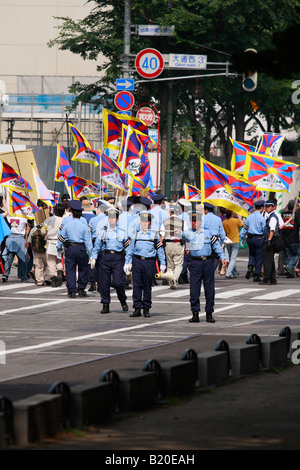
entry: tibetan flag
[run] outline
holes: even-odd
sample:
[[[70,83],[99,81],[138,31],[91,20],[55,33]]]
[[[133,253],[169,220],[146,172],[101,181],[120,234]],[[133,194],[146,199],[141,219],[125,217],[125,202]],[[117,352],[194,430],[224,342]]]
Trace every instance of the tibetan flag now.
[[[74,161],[80,161],[80,162],[93,164],[95,166],[99,166],[100,156],[100,152],[92,149],[91,145],[80,131],[69,122],[69,126],[76,146],[76,151],[71,159]]]
[[[257,188],[252,184],[237,173],[219,167],[201,158],[200,160],[201,168],[201,202],[209,202],[214,205],[224,207],[234,212],[246,217],[249,215],[249,211],[252,207],[254,201],[257,197]]]
[[[185,183],[184,186],[184,196],[186,200],[193,202],[193,201],[197,202],[201,202],[201,191],[197,188],[189,184]]]
[[[58,144],[57,147],[56,172],[55,170],[55,181],[59,182],[64,181],[68,179],[76,178],[76,177],[71,166],[70,165],[68,158],[67,158],[63,147]]]
[[[131,196],[139,196],[141,191],[145,190],[146,188],[144,184],[141,180],[137,180],[137,179],[131,176],[130,177],[130,182],[128,195]]]
[[[1,167],[0,180],[0,184],[3,186],[10,188],[11,190],[22,191],[33,191],[29,183],[25,180],[17,173],[15,171],[12,167],[5,163],[0,161]]]
[[[117,113],[111,112],[104,108],[102,111],[102,115],[104,131],[104,148],[108,148],[114,150],[120,150],[122,131],[122,125],[130,126],[139,131],[143,133],[148,134],[148,126],[142,121],[134,117]]]
[[[260,137],[256,150],[252,150],[254,152],[275,158],[277,158],[281,146],[285,137],[280,134],[270,133],[265,133]]]
[[[100,176],[102,180],[103,180],[107,183],[120,189],[126,191],[125,183],[126,175],[122,174],[120,167],[118,166],[116,162],[104,154],[102,154],[101,159],[101,172]]]
[[[122,172],[128,172],[133,176],[139,172],[142,158],[144,157],[143,162],[144,163],[148,156],[148,147],[149,143],[155,143],[148,135],[136,130],[130,126],[122,125],[122,132],[120,152],[117,161],[118,165],[122,168]]]
[[[293,180],[293,172],[298,166],[296,164],[268,156],[249,152],[247,154],[245,166],[244,177],[252,183],[256,185],[257,189],[264,191],[281,192],[289,192],[289,187]]]
[[[39,199],[44,200],[42,201],[54,202],[53,196],[51,193],[44,184],[43,182],[32,166],[33,175],[34,183],[35,181],[36,190],[38,198]]]
[[[72,178],[72,183],[68,184],[69,179],[66,181],[69,187],[73,188],[72,189],[74,199],[79,199],[83,196],[98,196],[103,194],[107,192],[106,188],[92,181],[84,179],[79,177],[75,177],[75,178],[76,179]]]
[[[143,184],[146,189],[150,188],[150,163],[148,157],[144,157],[146,156],[142,157],[142,162],[140,167],[140,171],[136,174],[134,175],[134,179],[137,180],[138,180]]]
[[[54,205],[58,204],[59,200],[60,194],[59,192],[51,191],[50,189],[50,192],[52,196],[52,200],[54,201]]]
[[[253,152],[255,151],[255,147],[241,142],[235,141],[230,138],[233,148],[231,163],[231,171],[234,171],[243,174],[244,170],[245,163],[246,157],[247,152]]]
[[[39,211],[38,207],[30,201],[31,200],[24,195],[14,191],[10,191],[8,201],[9,199],[9,213],[10,217],[21,217],[30,219],[34,219],[34,213]]]

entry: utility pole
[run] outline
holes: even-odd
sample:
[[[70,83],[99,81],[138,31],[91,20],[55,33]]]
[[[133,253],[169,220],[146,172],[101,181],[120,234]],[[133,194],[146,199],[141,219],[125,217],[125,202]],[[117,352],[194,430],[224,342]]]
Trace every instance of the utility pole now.
[[[125,0],[124,5],[124,41],[123,64],[123,78],[129,78],[130,62],[130,52],[131,30],[131,17],[130,4],[130,0]]]

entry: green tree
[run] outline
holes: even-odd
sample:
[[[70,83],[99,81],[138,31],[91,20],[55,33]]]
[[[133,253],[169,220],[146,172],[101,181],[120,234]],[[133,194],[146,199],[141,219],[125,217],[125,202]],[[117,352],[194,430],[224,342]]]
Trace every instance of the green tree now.
[[[207,54],[209,62],[225,62],[250,47],[260,50],[276,50],[273,40],[274,34],[279,33],[299,22],[299,0],[198,0],[155,0],[151,2],[131,0],[131,22],[136,25],[143,24],[175,25],[175,35],[171,37],[151,37],[131,36],[131,63],[133,71],[133,57],[143,48],[152,46],[164,54],[171,53]],[[241,85],[241,75],[200,79],[197,96],[192,96],[197,80],[173,80],[172,85],[172,112],[174,156],[172,164],[190,166],[193,158],[197,181],[199,173],[199,160],[194,147],[209,160],[211,144],[216,138],[220,139],[224,154],[226,167],[230,169],[231,147],[229,138],[234,134],[237,140],[249,139],[252,130],[262,131],[265,125],[269,131],[277,131],[299,123],[298,113],[291,103],[290,82],[286,80],[275,80],[267,75],[259,75],[259,85],[253,93],[245,92]],[[124,46],[124,0],[95,0],[96,6],[84,20],[74,21],[69,18],[62,18],[58,37],[49,44],[57,44],[63,50],[69,50],[88,60],[98,60],[100,53],[106,58],[105,64],[97,68],[105,75],[97,83],[87,86],[76,83],[71,90],[77,94],[77,101],[91,101],[97,106],[102,105],[110,109],[113,105],[113,83],[122,73],[122,57]],[[162,187],[166,168],[168,117],[168,98],[170,94],[170,83],[149,81],[146,86],[140,87],[135,91],[137,100],[155,103],[161,114]],[[176,70],[165,70],[160,77],[179,77],[187,73]],[[230,72],[237,71],[231,67]]]

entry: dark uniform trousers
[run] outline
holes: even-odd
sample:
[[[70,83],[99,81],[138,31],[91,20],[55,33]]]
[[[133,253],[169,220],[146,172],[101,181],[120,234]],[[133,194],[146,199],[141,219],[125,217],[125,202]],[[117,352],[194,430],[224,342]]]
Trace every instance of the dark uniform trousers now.
[[[141,309],[143,308],[150,309],[152,305],[151,297],[151,293],[152,281],[155,275],[156,269],[156,258],[147,258],[143,259],[133,254],[132,261],[132,270],[133,290],[132,294],[133,304],[134,309]]]
[[[276,279],[276,272],[275,268],[274,251],[272,245],[269,248],[267,243],[264,243],[263,248],[263,262],[264,270],[263,279],[266,280],[271,281],[275,281]]]
[[[252,266],[253,267],[255,268],[253,275],[256,277],[260,276],[263,260],[263,235],[254,235],[248,234],[249,259],[248,263],[248,267]]]
[[[214,285],[214,274],[215,270],[214,265],[214,258],[209,258],[205,260],[200,260],[194,259],[191,255],[190,270],[190,303],[192,312],[200,312],[200,304],[201,284],[203,280],[203,283],[206,301],[205,309],[206,313],[213,313],[214,311],[215,288]]]
[[[78,281],[77,279],[78,288],[83,290],[86,288],[88,281],[88,265],[89,257],[86,251],[86,246],[82,243],[83,244],[72,244],[65,249],[65,256],[66,278],[66,286],[69,292],[76,292],[76,278],[77,266],[78,268]]]
[[[124,265],[124,256],[122,252],[116,252],[114,253],[103,251],[100,258],[98,256],[99,266],[99,276],[98,281],[101,299],[101,303],[109,304],[111,299],[110,300],[110,296],[111,278],[112,278],[113,285],[116,290],[118,298],[121,304],[125,303],[127,299],[125,292],[124,283],[124,273],[123,269]]]

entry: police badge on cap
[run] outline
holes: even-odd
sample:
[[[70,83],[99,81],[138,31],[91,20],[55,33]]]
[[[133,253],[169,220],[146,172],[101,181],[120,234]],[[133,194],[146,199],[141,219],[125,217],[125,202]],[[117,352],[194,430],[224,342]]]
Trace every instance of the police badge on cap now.
[[[108,218],[118,218],[119,214],[119,211],[116,209],[111,208],[109,209],[104,213],[106,214]]]
[[[154,216],[150,213],[146,211],[141,211],[139,215],[141,221],[151,221],[153,217]]]

